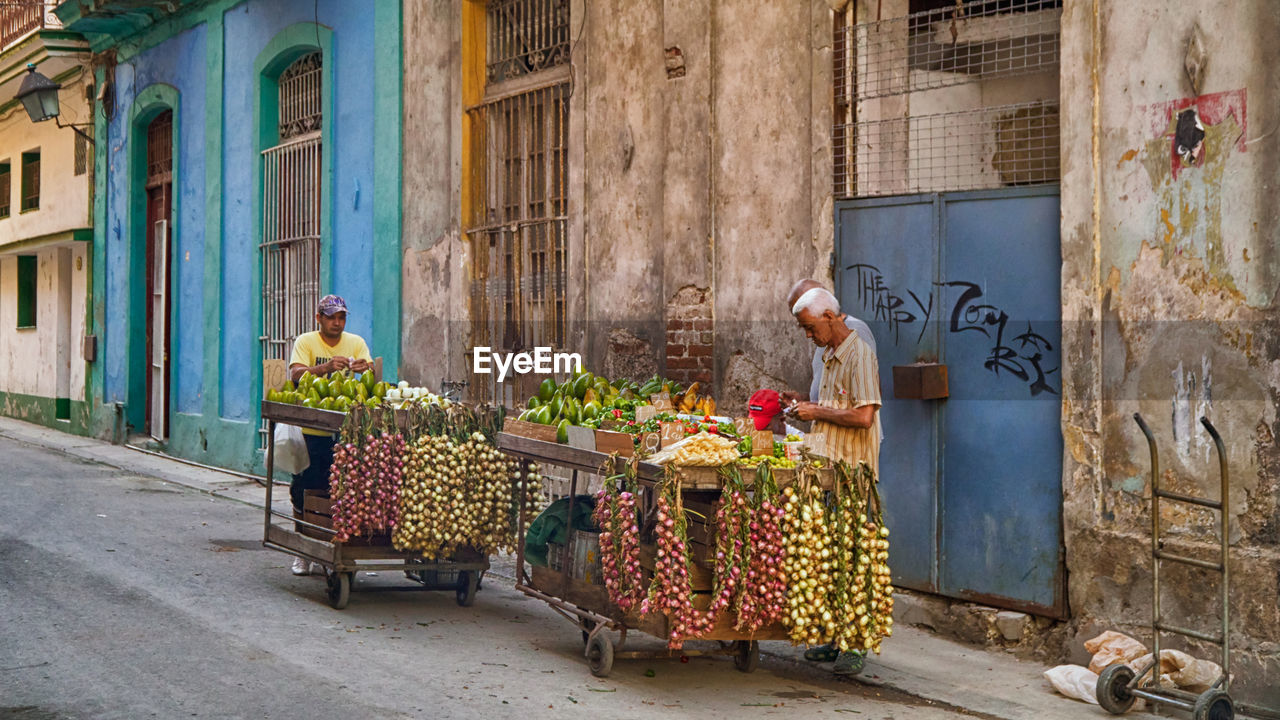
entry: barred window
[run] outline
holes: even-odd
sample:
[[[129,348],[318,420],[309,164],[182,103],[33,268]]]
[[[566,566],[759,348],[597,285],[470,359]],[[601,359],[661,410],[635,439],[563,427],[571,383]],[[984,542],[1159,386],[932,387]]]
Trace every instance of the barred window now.
[[[74,175],[78,176],[86,174],[90,157],[89,146],[89,142],[85,135],[78,132],[74,134]]]
[[[484,102],[467,110],[485,153],[478,169],[481,207],[467,229],[472,253],[472,345],[514,351],[540,346],[563,346],[567,333],[566,280],[568,123],[570,90],[567,0],[497,0],[487,5],[487,79]],[[493,396],[500,388],[477,388],[478,398],[508,403],[512,398]],[[517,89],[502,81],[522,77]],[[506,387],[506,393],[514,396],[522,390]]]
[[[834,89],[833,162],[835,195],[840,198],[977,189],[1057,182],[1059,177],[1058,76],[1061,0],[911,0],[908,15],[854,23],[854,7],[836,14],[833,51]]]
[[[25,212],[39,209],[40,193],[40,151],[24,152],[21,157],[22,166],[20,211]]]
[[[322,96],[322,56],[318,51],[300,58],[287,67],[278,78],[278,144],[262,152],[262,233],[260,247],[262,267],[262,359],[288,360],[296,336],[314,329],[314,314],[320,295],[321,240],[323,225],[321,214],[322,138],[323,113]],[[260,448],[268,441],[264,424],[260,437]]]
[[[0,218],[8,218],[10,214],[11,178],[10,163],[7,161],[0,163]]]
[[[147,128],[147,174],[144,186],[148,189],[172,182],[172,142],[173,115],[171,110],[165,110],[154,118]]]

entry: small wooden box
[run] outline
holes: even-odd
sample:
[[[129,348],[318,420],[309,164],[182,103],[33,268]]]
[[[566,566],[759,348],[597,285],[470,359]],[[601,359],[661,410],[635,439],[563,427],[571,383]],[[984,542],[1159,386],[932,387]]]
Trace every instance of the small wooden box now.
[[[557,442],[557,432],[555,427],[520,420],[509,417],[504,420],[503,431],[510,434],[553,443]]]
[[[939,363],[917,363],[903,366],[893,366],[894,397],[898,399],[941,399],[949,396],[947,366]]]
[[[332,515],[332,500],[324,491],[308,490],[304,492],[303,521],[333,530]],[[354,537],[342,544],[349,546],[390,546],[391,540],[389,532],[370,536]],[[331,543],[335,542],[334,535],[300,524],[297,528],[301,534]]]

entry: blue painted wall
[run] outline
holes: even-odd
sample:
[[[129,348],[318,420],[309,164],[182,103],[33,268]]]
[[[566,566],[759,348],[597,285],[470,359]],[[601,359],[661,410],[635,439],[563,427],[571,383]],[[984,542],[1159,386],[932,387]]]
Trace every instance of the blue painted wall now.
[[[371,338],[375,303],[374,276],[374,107],[389,109],[386,97],[375,97],[375,40],[399,42],[398,13],[383,13],[384,7],[338,0],[224,0],[156,25],[137,36],[97,44],[95,51],[116,47],[122,59],[114,72],[115,114],[106,127],[107,142],[96,147],[106,171],[98,184],[103,220],[97,230],[103,286],[98,298],[101,327],[101,403],[126,402],[128,419],[137,426],[144,414],[145,388],[138,387],[138,368],[147,365],[138,337],[145,335],[145,317],[131,304],[129,293],[137,291],[138,260],[130,255],[130,214],[133,201],[130,173],[131,110],[138,95],[157,83],[173,87],[178,95],[175,222],[173,229],[173,292],[171,357],[172,418],[170,451],[229,467],[260,467],[261,455],[255,453],[260,351],[257,278],[259,229],[254,225],[255,175],[260,163],[260,143],[253,116],[260,86],[254,63],[287,27],[316,22],[332,31],[332,50],[324,59],[331,79],[332,104],[325,116],[330,154],[328,243],[324,259],[331,282],[321,290],[344,295],[351,310],[347,330]],[[397,27],[375,28],[375,15],[394,18]],[[206,185],[221,177],[221,192],[206,198]],[[205,332],[205,316],[214,313],[219,333]],[[399,279],[399,267],[379,271],[378,277]],[[381,198],[398,212],[399,186],[393,198]],[[221,226],[220,236],[205,238],[206,229]],[[396,95],[394,128],[400,128]]]
[[[224,330],[220,372],[221,414],[230,419],[251,419],[255,411],[254,368],[261,364],[256,318],[252,318],[253,278],[258,257],[256,229],[252,227],[253,181],[258,147],[252,118],[258,79],[253,64],[265,45],[282,30],[299,22],[313,22],[317,11],[311,2],[248,2],[228,11],[224,17],[226,43],[223,163],[224,170],[222,314]],[[332,252],[324,260],[332,267],[333,287],[321,290],[343,295],[350,309],[347,330],[369,339],[373,325],[367,308],[373,308],[372,239],[373,132],[370,111],[374,104],[372,65],[374,32],[372,11],[364,4],[331,0],[317,4],[321,24],[334,28],[334,64],[334,113],[324,121],[332,124],[334,143],[331,195]]]
[[[176,287],[171,296],[171,407],[176,412],[199,413],[203,390],[204,345],[202,322],[205,304],[202,279],[204,238],[205,54],[205,26],[200,24],[116,67],[116,111],[109,126],[108,189],[106,260],[105,368],[104,391],[106,402],[127,402],[130,361],[126,339],[132,332],[145,333],[145,317],[129,316],[129,202],[130,185],[128,148],[132,108],[137,94],[156,84],[170,85],[178,91],[180,100],[174,123],[180,147],[174,189],[177,213],[174,218],[171,269]]]

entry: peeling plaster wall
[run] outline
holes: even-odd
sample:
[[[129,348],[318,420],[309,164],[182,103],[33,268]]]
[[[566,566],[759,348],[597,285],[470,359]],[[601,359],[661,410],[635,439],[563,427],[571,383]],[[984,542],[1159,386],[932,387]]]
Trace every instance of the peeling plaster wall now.
[[[707,299],[695,322],[712,321],[713,376],[723,408],[742,408],[750,392],[763,384],[807,387],[811,348],[781,302],[792,283],[805,276],[828,281],[832,236],[830,132],[832,11],[825,0],[789,4],[763,0],[605,0],[571,2],[572,71],[568,156],[568,269],[569,350],[581,352],[588,367],[635,376],[667,371],[667,343],[692,339],[672,336],[668,320],[685,317],[689,287]],[[475,380],[467,366],[470,266],[460,218],[462,92],[460,88],[462,1],[405,5],[403,376],[436,383],[443,367],[451,378]],[[669,73],[669,54],[680,70]]]
[[[1231,490],[1233,668],[1238,695],[1274,704],[1280,700],[1280,647],[1280,457],[1275,444],[1280,386],[1280,315],[1277,305],[1277,180],[1280,80],[1272,70],[1280,59],[1280,7],[1262,0],[1233,4],[1230,12],[1209,1],[1136,3],[1067,1],[1063,16],[1062,98],[1063,148],[1062,217],[1064,352],[1064,493],[1070,601],[1079,643],[1104,628],[1122,629],[1149,643],[1151,602],[1150,517],[1150,465],[1146,441],[1131,416],[1140,411],[1158,440],[1162,487],[1189,494],[1218,498],[1218,457],[1198,418],[1207,415],[1224,438]],[[1162,608],[1170,622],[1210,630],[1217,625],[1216,581],[1202,573],[1164,564]],[[1168,550],[1212,558],[1217,526],[1207,511],[1161,503]],[[1204,130],[1203,152],[1194,160],[1174,155],[1176,113],[1195,107]],[[1192,89],[1183,62],[1194,25],[1202,29],[1208,62],[1199,92]]]
[[[403,272],[401,377],[436,388],[443,378],[457,380],[471,377],[464,352],[469,348],[469,317],[467,313],[469,282],[468,254],[460,230],[461,146],[460,31],[461,0],[445,2],[403,4],[404,42],[402,252]]]

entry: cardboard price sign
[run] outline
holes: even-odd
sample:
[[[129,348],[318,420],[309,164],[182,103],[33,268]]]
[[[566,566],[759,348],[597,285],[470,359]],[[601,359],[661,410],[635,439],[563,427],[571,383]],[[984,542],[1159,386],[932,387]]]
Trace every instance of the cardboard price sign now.
[[[665,448],[685,438],[686,436],[682,423],[676,422],[660,422],[661,447]]]
[[[650,402],[657,412],[670,412],[674,411],[674,405],[672,404],[671,397],[669,392],[661,392],[650,395]]]
[[[752,439],[752,456],[773,455],[773,435],[771,431],[767,430],[760,431],[752,430],[750,436]]]
[[[661,443],[661,437],[659,433],[655,432],[643,433],[641,437],[640,447],[644,449],[648,455],[655,453],[660,449]]]
[[[288,373],[285,361],[277,359],[269,359],[263,361],[263,395],[264,399],[268,391],[282,388],[288,377]]]
[[[643,405],[635,407],[635,419],[638,424],[641,424],[655,417],[658,413],[657,408],[652,405]]]
[[[754,421],[750,418],[739,417],[734,419],[734,426],[739,437],[745,438],[755,431]]]

